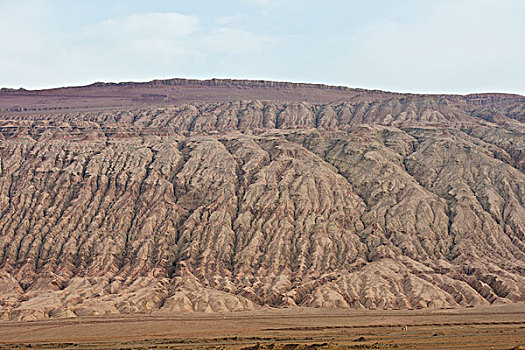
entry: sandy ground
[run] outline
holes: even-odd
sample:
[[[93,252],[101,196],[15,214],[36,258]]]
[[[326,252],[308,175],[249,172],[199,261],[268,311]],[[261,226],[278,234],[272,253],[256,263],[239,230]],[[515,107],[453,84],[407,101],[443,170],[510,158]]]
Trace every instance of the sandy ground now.
[[[333,310],[327,309],[301,309],[263,310],[252,312],[209,314],[167,314],[133,315],[122,317],[96,317],[28,322],[0,322],[0,349],[24,348],[43,349],[163,349],[174,348],[195,349],[407,349],[514,349],[525,348],[525,303],[492,307],[442,310],[376,311]]]

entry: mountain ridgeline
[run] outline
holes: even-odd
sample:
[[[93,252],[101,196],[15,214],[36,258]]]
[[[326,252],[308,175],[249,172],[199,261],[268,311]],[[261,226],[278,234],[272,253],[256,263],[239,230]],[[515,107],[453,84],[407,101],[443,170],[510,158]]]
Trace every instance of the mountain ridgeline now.
[[[0,320],[21,320],[144,312],[231,311],[290,306],[379,309],[453,308],[525,301],[525,98],[518,95],[493,94],[459,95],[413,95],[318,85],[252,81],[222,80],[200,81],[176,79],[146,83],[96,84],[84,87],[34,91],[1,89],[0,94]]]

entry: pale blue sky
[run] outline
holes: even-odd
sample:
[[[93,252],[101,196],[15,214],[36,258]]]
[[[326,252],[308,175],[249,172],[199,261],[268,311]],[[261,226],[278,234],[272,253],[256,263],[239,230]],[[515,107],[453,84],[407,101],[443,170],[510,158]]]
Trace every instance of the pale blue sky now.
[[[176,0],[172,1],[98,0],[85,1],[77,0],[0,0],[0,86],[34,88],[89,84],[96,81],[144,81],[160,78],[242,78],[321,83],[406,92],[449,93],[466,93],[491,91],[525,93],[525,0],[409,0],[384,1],[324,0]]]

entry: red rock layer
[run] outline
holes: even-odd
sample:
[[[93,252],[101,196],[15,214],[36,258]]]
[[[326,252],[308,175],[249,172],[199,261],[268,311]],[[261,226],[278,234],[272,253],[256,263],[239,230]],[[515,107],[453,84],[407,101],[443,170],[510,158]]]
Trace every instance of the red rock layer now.
[[[262,307],[300,306],[380,309],[397,308],[453,307],[525,301],[525,217],[524,104],[514,101],[477,107],[459,97],[401,96],[385,98],[362,97],[330,103],[286,102],[252,100],[104,109],[32,114],[11,112],[0,115],[0,318],[15,320],[153,311],[232,311]]]

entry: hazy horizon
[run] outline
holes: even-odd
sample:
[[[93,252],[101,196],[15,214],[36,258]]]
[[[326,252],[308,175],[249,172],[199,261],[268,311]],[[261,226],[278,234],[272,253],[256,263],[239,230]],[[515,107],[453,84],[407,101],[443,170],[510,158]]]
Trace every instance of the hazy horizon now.
[[[289,0],[233,0],[221,2],[180,0],[175,2],[155,0],[145,4],[138,1],[93,1],[88,3],[42,0],[0,1],[0,29],[9,35],[0,36],[0,87],[34,89],[89,85],[95,82],[147,81],[172,78],[203,79],[217,78],[283,81],[333,85],[407,93],[462,94],[487,92],[525,94],[523,80],[525,68],[520,59],[525,55],[525,29],[520,15],[525,12],[525,3],[517,0],[469,0],[430,2],[408,0],[396,2],[380,1],[367,2],[334,0],[324,2]]]

